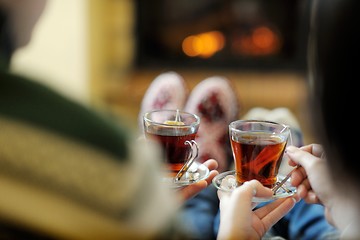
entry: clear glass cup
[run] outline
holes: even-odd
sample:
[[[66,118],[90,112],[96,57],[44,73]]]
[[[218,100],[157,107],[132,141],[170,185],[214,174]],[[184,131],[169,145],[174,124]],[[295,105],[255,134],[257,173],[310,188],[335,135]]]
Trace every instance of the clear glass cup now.
[[[267,187],[272,188],[276,185],[279,169],[290,134],[290,128],[286,125],[270,121],[256,120],[238,120],[229,124],[229,134],[233,156],[234,157],[235,173],[237,184],[240,185],[245,182],[253,179],[257,180]]]
[[[145,113],[143,119],[145,135],[146,139],[153,140],[160,144],[162,150],[164,163],[165,163],[167,175],[175,178],[175,180],[179,180],[186,171],[187,171],[198,155],[198,146],[195,140],[200,123],[200,118],[196,115],[191,113],[178,110],[155,110]]]

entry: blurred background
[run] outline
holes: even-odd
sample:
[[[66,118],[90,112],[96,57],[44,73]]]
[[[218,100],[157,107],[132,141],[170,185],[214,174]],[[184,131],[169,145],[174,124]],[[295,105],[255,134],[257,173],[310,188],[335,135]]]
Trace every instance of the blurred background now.
[[[31,44],[16,53],[11,66],[13,70],[33,77],[79,102],[127,120],[135,129],[142,96],[153,79],[162,72],[171,70],[176,71],[183,76],[191,88],[205,78],[214,75],[222,75],[233,81],[240,98],[242,109],[239,117],[253,107],[288,107],[300,121],[300,125],[305,133],[305,143],[313,140],[307,118],[306,105],[307,96],[306,77],[306,45],[308,29],[309,8],[307,0],[196,0],[155,0],[151,1],[133,0],[48,0],[48,5],[35,31]]]

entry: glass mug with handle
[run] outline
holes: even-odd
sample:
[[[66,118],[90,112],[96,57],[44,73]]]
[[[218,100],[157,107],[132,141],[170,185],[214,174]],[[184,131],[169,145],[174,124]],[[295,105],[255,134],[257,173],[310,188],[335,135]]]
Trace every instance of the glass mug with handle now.
[[[199,149],[195,139],[200,123],[200,119],[197,115],[179,110],[163,109],[159,110],[155,110],[147,112],[143,115],[144,130],[146,139],[153,140],[160,144],[162,151],[167,174],[168,177],[173,177],[175,181],[179,181],[190,167],[197,157]]]
[[[276,186],[279,169],[282,161],[284,152],[290,135],[290,128],[286,125],[275,122],[259,120],[238,120],[229,124],[229,131],[231,146],[233,154],[235,167],[235,176],[238,185],[250,180],[255,179],[262,183],[266,187],[272,188]]]

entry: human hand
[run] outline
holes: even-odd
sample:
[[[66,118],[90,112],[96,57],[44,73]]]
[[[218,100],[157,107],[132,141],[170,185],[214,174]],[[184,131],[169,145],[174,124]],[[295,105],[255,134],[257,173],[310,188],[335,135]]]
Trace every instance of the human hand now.
[[[308,203],[319,203],[324,205],[325,209],[325,216],[330,224],[337,225],[333,218],[333,204],[335,199],[336,191],[334,191],[333,186],[327,167],[324,151],[320,144],[311,144],[299,148],[292,146],[287,147],[286,152],[289,158],[289,164],[293,166],[298,165],[300,166],[292,173],[291,180],[291,184],[297,188],[297,195],[302,198]]]
[[[291,178],[291,184],[297,188],[297,194],[302,198],[308,203],[321,203],[323,204],[327,202],[331,194],[331,181],[328,172],[325,158],[324,157],[324,152],[322,146],[319,144],[311,144],[299,148],[292,146],[287,147],[286,152],[289,158],[289,164],[293,166],[298,165],[300,166],[293,172]]]
[[[187,186],[180,189],[179,189],[181,201],[185,201],[193,197],[211,184],[212,180],[215,176],[219,174],[217,170],[218,165],[217,161],[213,159],[209,159],[203,163],[210,171],[210,172],[209,176],[205,179],[192,184]]]
[[[219,190],[218,194],[220,201],[220,224],[219,228],[218,239],[259,239],[278,221],[293,208],[297,200],[292,197],[279,199],[265,205],[255,210],[252,210],[255,206],[251,199],[255,196],[258,197],[271,197],[273,193],[271,189],[264,187],[258,180],[252,180],[245,183],[230,193]]]

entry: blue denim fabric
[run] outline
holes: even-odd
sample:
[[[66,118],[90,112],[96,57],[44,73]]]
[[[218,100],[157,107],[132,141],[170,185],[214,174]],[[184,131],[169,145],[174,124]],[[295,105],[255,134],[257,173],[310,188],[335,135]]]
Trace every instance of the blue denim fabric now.
[[[192,235],[194,240],[209,240],[216,239],[216,233],[213,229],[219,209],[219,200],[217,196],[217,189],[212,185],[205,189],[196,196],[189,200],[185,203],[181,212],[181,216],[185,225],[187,229],[192,232],[191,237]]]
[[[339,239],[339,232],[331,225],[325,219],[323,206],[315,204],[307,204],[302,200],[296,204],[294,208],[277,223],[272,228],[269,232],[269,235],[278,236],[285,239],[308,240],[318,240]],[[219,201],[217,195],[215,186],[210,186],[195,197],[186,202],[182,210],[182,216],[186,225],[193,233],[194,239],[199,240],[215,240],[218,230],[220,218],[219,217]]]

